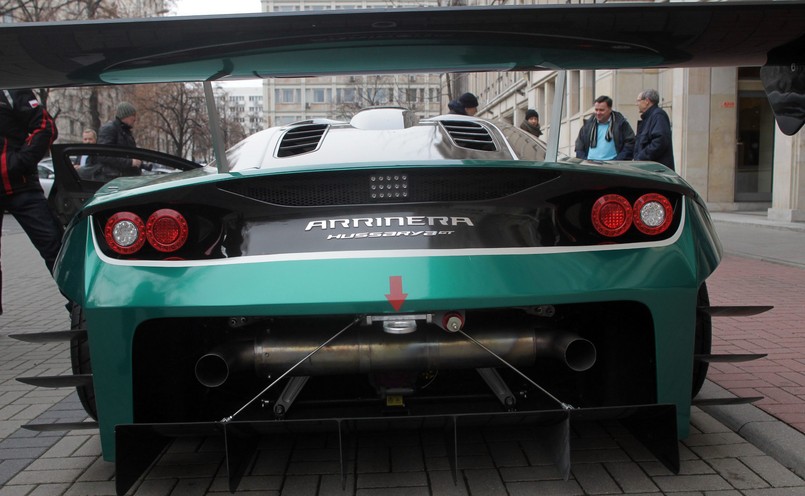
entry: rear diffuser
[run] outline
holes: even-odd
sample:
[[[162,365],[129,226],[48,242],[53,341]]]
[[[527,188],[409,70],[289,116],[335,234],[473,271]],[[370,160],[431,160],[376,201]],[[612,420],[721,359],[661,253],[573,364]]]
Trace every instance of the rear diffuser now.
[[[392,417],[342,418],[291,420],[226,421],[187,423],[124,424],[116,426],[116,490],[119,495],[125,494],[159,457],[173,439],[179,437],[222,437],[230,492],[235,492],[242,477],[255,455],[261,435],[304,432],[323,432],[336,434],[338,438],[342,484],[346,484],[348,443],[355,432],[409,429],[439,428],[444,430],[454,481],[458,481],[459,455],[462,449],[461,434],[464,429],[522,427],[535,428],[565,480],[570,477],[571,463],[571,431],[572,423],[606,420],[617,420],[661,462],[674,473],[679,473],[679,458],[675,404],[661,404],[557,410],[547,410]]]

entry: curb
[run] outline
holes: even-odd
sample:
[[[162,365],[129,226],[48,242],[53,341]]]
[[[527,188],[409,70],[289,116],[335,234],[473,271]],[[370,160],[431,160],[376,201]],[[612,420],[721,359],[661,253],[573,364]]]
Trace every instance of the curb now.
[[[698,407],[737,433],[759,449],[773,458],[800,477],[805,478],[805,434],[795,429],[751,404],[742,405],[712,406],[702,406]],[[713,382],[706,380],[698,397],[703,399],[732,397],[737,397]]]
[[[805,233],[805,222],[790,222],[770,220],[764,215],[759,215],[755,213],[712,212],[710,212],[711,219],[715,224],[720,222],[731,224],[751,225],[773,229],[800,232]]]

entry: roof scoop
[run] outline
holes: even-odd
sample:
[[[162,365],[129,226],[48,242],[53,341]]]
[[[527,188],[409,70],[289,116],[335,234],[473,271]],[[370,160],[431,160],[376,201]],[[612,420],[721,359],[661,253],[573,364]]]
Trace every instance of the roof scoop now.
[[[401,107],[373,107],[358,112],[350,121],[350,125],[356,129],[367,130],[389,130],[409,128],[415,126],[418,122],[418,118],[414,112]]]

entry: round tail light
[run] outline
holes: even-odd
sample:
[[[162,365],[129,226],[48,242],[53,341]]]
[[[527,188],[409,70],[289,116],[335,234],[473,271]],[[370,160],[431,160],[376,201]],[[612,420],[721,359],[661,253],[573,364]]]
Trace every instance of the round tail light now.
[[[615,237],[623,234],[630,228],[632,221],[632,208],[628,200],[622,196],[614,194],[609,194],[603,196],[596,201],[592,208],[591,218],[596,231],[605,236],[610,237]]]
[[[146,239],[145,232],[145,226],[141,218],[135,214],[130,212],[120,212],[111,216],[106,223],[104,231],[104,236],[107,243],[112,250],[120,254],[127,255],[137,252],[143,245]]]
[[[188,236],[188,227],[185,218],[177,211],[170,209],[160,209],[153,213],[148,219],[145,229],[147,238],[150,244],[157,250],[161,252],[172,252],[181,248],[187,240]]]
[[[634,223],[637,229],[641,232],[648,235],[657,235],[666,231],[671,224],[673,219],[673,209],[671,204],[665,196],[654,193],[642,195],[635,203],[634,208]]]

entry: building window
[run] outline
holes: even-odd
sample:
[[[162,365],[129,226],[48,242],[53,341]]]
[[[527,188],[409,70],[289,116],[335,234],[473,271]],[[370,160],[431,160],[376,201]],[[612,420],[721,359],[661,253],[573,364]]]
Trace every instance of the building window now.
[[[356,103],[356,92],[355,88],[344,88],[338,90],[341,94],[339,101],[339,103]]]
[[[300,103],[301,99],[301,89],[286,88],[284,89],[275,89],[275,99],[277,103],[286,104]]]
[[[323,88],[314,88],[312,89],[308,89],[306,96],[310,103],[330,103],[332,98],[332,90]]]

